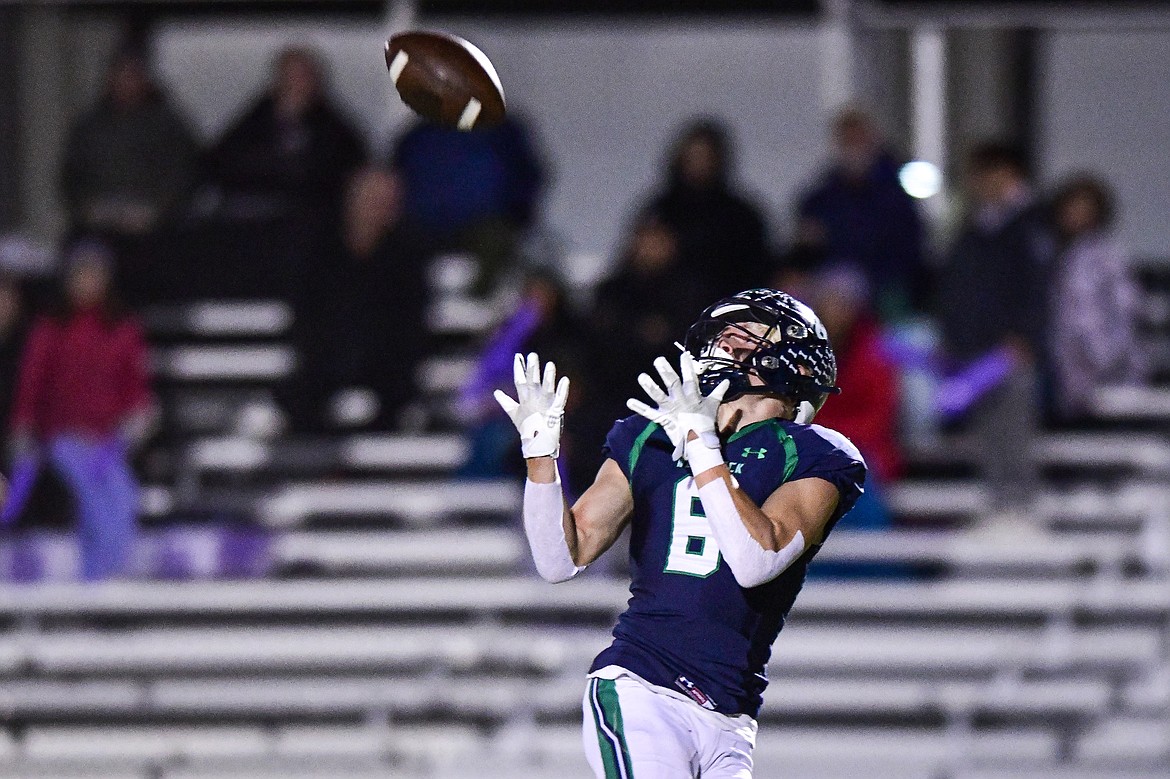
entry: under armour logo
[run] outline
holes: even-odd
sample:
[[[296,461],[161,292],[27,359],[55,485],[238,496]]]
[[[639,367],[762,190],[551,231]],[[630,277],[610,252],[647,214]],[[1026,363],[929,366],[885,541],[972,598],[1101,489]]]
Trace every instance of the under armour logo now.
[[[768,450],[765,448],[754,449],[749,447],[745,447],[741,456],[745,458],[755,455],[756,459],[764,459]]]

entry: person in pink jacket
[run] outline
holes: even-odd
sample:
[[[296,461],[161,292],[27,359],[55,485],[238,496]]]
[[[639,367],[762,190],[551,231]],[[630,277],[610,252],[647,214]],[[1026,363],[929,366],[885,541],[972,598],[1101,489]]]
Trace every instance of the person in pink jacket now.
[[[18,460],[40,455],[58,472],[76,500],[82,575],[85,580],[101,580],[128,572],[136,533],[138,486],[129,463],[129,449],[147,435],[153,404],[148,378],[148,355],[143,329],[137,318],[119,310],[112,299],[110,256],[100,244],[82,243],[71,252],[66,275],[64,305],[57,311],[41,317],[33,326],[22,358],[12,416],[12,442]]]

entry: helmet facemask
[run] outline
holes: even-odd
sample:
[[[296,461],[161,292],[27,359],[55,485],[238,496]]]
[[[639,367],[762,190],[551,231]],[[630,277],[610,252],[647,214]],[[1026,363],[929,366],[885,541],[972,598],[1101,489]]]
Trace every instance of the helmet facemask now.
[[[709,392],[724,379],[731,383],[725,401],[748,394],[775,395],[791,399],[798,407],[797,422],[808,422],[830,394],[840,391],[834,386],[836,375],[835,358],[823,327],[811,309],[788,295],[772,290],[751,290],[720,301],[706,310],[701,318],[688,331],[685,348],[696,358],[701,390]]]

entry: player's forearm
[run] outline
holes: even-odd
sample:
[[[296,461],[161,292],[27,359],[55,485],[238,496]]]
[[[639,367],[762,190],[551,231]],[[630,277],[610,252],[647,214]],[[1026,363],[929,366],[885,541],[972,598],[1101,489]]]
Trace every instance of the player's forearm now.
[[[779,526],[770,518],[763,511],[746,493],[736,485],[726,464],[708,470],[695,477],[696,487],[701,488],[717,480],[721,480],[725,483],[739,519],[753,539],[763,548],[770,551],[777,551],[791,541],[795,535],[795,530]]]
[[[799,529],[790,533],[772,521],[735,483],[726,465],[710,451],[704,452],[699,441],[689,441],[688,456],[693,470],[698,470],[695,481],[708,523],[722,554],[738,583],[746,588],[759,586],[777,577],[803,553],[806,547],[805,539]]]
[[[757,507],[753,512],[750,499],[737,501],[733,493],[742,493],[721,477],[709,481],[699,488],[699,494],[709,525],[721,552],[738,584],[745,588],[756,587],[775,579],[803,554],[807,546],[803,534],[798,530],[784,543],[775,542],[777,546],[765,545],[749,530],[749,525],[758,524],[749,520],[757,513],[763,516]]]
[[[576,562],[579,552],[571,513],[566,505],[555,461],[551,456],[527,459],[528,478],[525,487],[523,513],[525,530],[534,562],[541,577],[552,583],[562,582],[575,576],[584,567]]]

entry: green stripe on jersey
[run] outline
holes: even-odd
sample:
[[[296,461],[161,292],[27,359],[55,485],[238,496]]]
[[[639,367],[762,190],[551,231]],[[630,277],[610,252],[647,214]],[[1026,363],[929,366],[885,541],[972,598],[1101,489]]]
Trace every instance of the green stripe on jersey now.
[[[777,424],[776,429],[777,433],[785,452],[785,459],[784,482],[788,481],[795,469],[798,461],[798,454],[796,445],[794,439],[781,427]]]
[[[729,444],[763,426],[770,425],[774,425],[778,431],[783,432],[777,421],[773,419],[768,419],[752,423],[735,432],[727,439],[727,443]]]
[[[646,428],[638,435],[633,444],[629,455],[627,471],[630,479],[632,480],[635,467],[647,440],[659,426],[656,422],[648,422]]]

